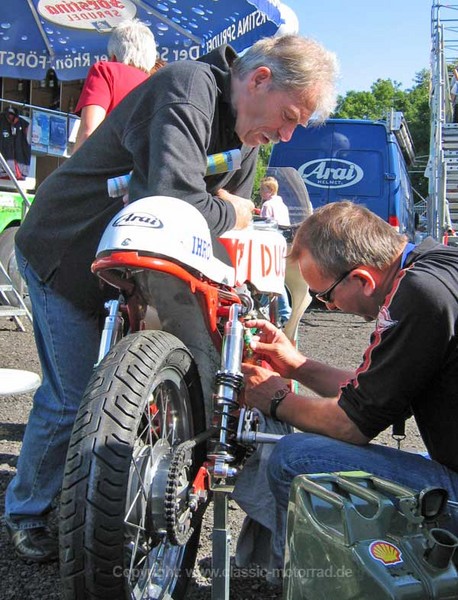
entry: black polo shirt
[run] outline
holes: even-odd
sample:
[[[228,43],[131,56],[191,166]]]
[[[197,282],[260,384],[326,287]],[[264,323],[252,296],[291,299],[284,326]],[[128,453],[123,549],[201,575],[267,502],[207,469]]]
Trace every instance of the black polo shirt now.
[[[428,238],[413,250],[406,260],[405,267],[400,270],[380,310],[375,329],[355,379],[342,388],[339,404],[364,435],[372,438],[403,417],[413,415],[430,456],[442,464],[458,472],[458,353],[457,342],[458,320],[458,248],[442,245]]]

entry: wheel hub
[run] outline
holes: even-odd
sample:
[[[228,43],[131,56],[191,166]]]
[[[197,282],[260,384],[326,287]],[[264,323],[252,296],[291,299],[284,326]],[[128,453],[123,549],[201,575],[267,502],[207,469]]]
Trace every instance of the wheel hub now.
[[[189,501],[189,490],[191,485],[192,457],[192,448],[183,443],[174,449],[166,440],[159,439],[153,447],[143,446],[138,453],[134,455],[128,491],[128,503],[129,509],[126,519],[127,525],[133,528],[142,527],[149,538],[158,541],[166,536],[169,542],[174,545],[185,545],[194,531],[191,523],[195,508]]]
[[[132,527],[134,535],[138,527],[144,528],[148,537],[153,538],[165,532],[165,524],[155,523],[155,511],[153,507],[158,504],[157,494],[153,491],[157,487],[156,479],[161,480],[168,474],[168,468],[163,466],[168,463],[168,458],[172,452],[169,442],[164,439],[159,439],[153,446],[147,445],[141,446],[133,455],[126,500],[127,511],[126,516],[126,523]]]

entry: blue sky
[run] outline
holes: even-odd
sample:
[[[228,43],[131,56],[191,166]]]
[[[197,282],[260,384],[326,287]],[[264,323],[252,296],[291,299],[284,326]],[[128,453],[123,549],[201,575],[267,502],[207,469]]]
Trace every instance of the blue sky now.
[[[282,0],[293,9],[298,17],[301,34],[315,38],[339,56],[341,71],[338,92],[344,94],[350,90],[362,91],[370,89],[371,84],[379,78],[395,80],[401,84],[401,89],[408,89],[412,87],[415,74],[424,68],[429,68],[431,0]]]

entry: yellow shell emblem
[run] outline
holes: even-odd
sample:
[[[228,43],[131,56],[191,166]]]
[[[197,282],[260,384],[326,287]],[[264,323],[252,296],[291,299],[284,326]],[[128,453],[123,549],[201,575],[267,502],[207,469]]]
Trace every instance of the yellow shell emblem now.
[[[373,558],[381,562],[386,565],[391,565],[398,564],[403,562],[402,558],[402,554],[399,548],[387,541],[382,541],[378,540],[371,543],[369,547],[369,552]]]

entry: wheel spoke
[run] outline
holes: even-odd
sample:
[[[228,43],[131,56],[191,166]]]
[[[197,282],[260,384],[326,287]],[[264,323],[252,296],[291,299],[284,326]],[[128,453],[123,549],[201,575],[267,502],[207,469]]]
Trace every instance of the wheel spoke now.
[[[144,417],[138,431],[137,444],[140,439],[148,446],[149,452],[144,454],[147,464],[146,469],[155,475],[159,464],[159,455],[155,453],[155,447],[159,440],[168,447],[172,447],[181,440],[190,437],[189,424],[180,419],[180,410],[183,414],[183,389],[173,377],[167,378],[168,372],[153,384],[145,410]],[[130,562],[130,571],[141,572],[137,578],[129,578],[131,585],[135,583],[132,593],[132,598],[142,598],[150,585],[159,586],[158,589],[169,589],[176,577],[184,548],[171,545],[164,536],[157,546],[151,547],[147,541],[148,535],[145,528],[136,526],[130,518],[127,524],[133,526],[137,531],[131,542],[132,554]],[[134,496],[128,508],[128,516],[138,508],[138,502],[148,497],[151,478],[144,475],[145,464],[138,460],[131,460],[136,483],[140,488]],[[180,476],[179,495],[179,503],[186,502],[187,478]],[[141,515],[135,515],[145,523],[148,503],[141,506]],[[141,546],[142,535],[146,544]],[[185,510],[183,518],[188,518]]]

